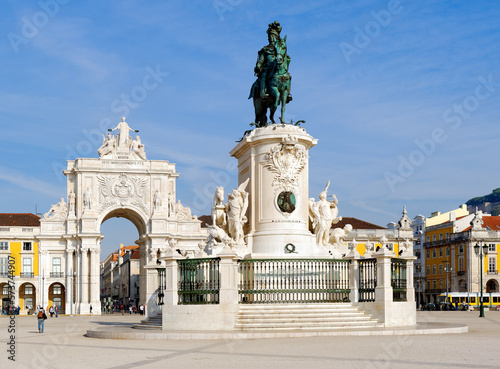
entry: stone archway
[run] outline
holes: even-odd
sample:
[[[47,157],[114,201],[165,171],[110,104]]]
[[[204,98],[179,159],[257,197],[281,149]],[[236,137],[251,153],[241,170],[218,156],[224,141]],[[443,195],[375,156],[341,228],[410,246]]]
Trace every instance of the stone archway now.
[[[66,298],[66,288],[62,283],[58,282],[54,282],[49,286],[48,295],[48,303],[49,307],[51,306],[55,309],[56,305],[58,308],[58,314],[65,314]]]
[[[500,292],[499,291],[499,286],[498,281],[495,280],[495,279],[491,279],[487,281],[486,286],[486,293]]]
[[[200,221],[176,199],[176,180],[179,175],[175,170],[175,165],[163,160],[147,160],[144,147],[138,136],[133,141],[129,134],[132,130],[123,118],[115,129],[120,132],[115,136],[108,133],[98,151],[99,158],[80,158],[68,161],[67,169],[63,171],[67,178],[67,192],[60,202],[52,206],[42,219],[39,239],[41,268],[47,271],[53,269],[53,258],[60,258],[64,285],[69,287],[65,310],[74,311],[78,314],[89,314],[91,304],[95,313],[100,314],[100,244],[103,237],[100,231],[101,224],[108,219],[115,217],[123,217],[131,221],[137,228],[140,236],[137,242],[140,247],[140,303],[145,304],[157,287],[157,258],[172,246],[193,253],[198,250],[198,244],[207,237],[206,230],[202,230]],[[48,290],[46,286],[43,295],[48,302]],[[56,280],[48,280],[47,286]]]

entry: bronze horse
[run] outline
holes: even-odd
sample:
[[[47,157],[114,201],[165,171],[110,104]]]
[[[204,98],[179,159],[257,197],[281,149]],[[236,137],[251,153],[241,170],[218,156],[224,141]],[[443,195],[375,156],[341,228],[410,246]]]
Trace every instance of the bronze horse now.
[[[270,97],[262,98],[260,95],[260,84],[258,78],[252,85],[249,98],[253,98],[255,113],[255,124],[258,128],[267,126],[267,109],[269,109],[271,122],[275,123],[274,118],[274,114],[281,103],[281,113],[280,122],[285,123],[284,119],[285,107],[286,103],[293,100],[290,93],[291,77],[288,70],[290,58],[287,54],[286,35],[284,39],[280,39],[275,42],[275,52],[276,58],[269,77],[267,89]]]

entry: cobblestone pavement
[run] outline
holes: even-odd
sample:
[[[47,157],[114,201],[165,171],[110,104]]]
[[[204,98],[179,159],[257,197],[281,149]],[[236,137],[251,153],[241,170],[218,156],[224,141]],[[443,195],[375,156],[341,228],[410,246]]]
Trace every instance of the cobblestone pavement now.
[[[486,318],[478,318],[479,312],[417,312],[418,322],[438,322],[469,325],[469,332],[460,334],[408,336],[362,336],[240,340],[167,341],[125,340],[107,340],[84,337],[86,330],[95,327],[126,325],[141,320],[139,315],[87,316],[61,316],[57,318],[47,318],[44,334],[38,333],[36,318],[23,316],[15,318],[15,362],[9,360],[9,317],[0,317],[0,339],[3,348],[0,354],[0,368],[7,368],[163,368],[315,368],[499,368],[500,312],[486,311]]]

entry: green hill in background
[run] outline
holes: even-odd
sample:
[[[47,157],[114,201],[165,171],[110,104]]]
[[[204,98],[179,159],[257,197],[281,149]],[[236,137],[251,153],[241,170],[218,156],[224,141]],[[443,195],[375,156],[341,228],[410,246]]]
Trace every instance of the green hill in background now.
[[[496,216],[500,215],[500,188],[498,188],[493,190],[490,194],[484,196],[472,198],[465,203],[469,207],[483,207],[487,202],[493,205],[491,212],[492,215]]]

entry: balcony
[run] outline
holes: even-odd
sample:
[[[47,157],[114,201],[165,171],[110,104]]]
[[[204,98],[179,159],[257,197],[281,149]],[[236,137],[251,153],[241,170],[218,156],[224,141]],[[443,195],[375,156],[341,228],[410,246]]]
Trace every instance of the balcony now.
[[[64,277],[64,273],[62,272],[50,272],[50,277],[53,278],[62,278]]]
[[[9,272],[0,272],[0,278],[6,278],[10,276]]]
[[[496,271],[489,271],[488,270],[487,275],[498,275],[498,272]]]
[[[32,278],[34,277],[34,273],[32,272],[21,272],[20,275],[21,278]]]
[[[464,276],[466,274],[465,271],[458,271],[457,274],[457,276]]]

